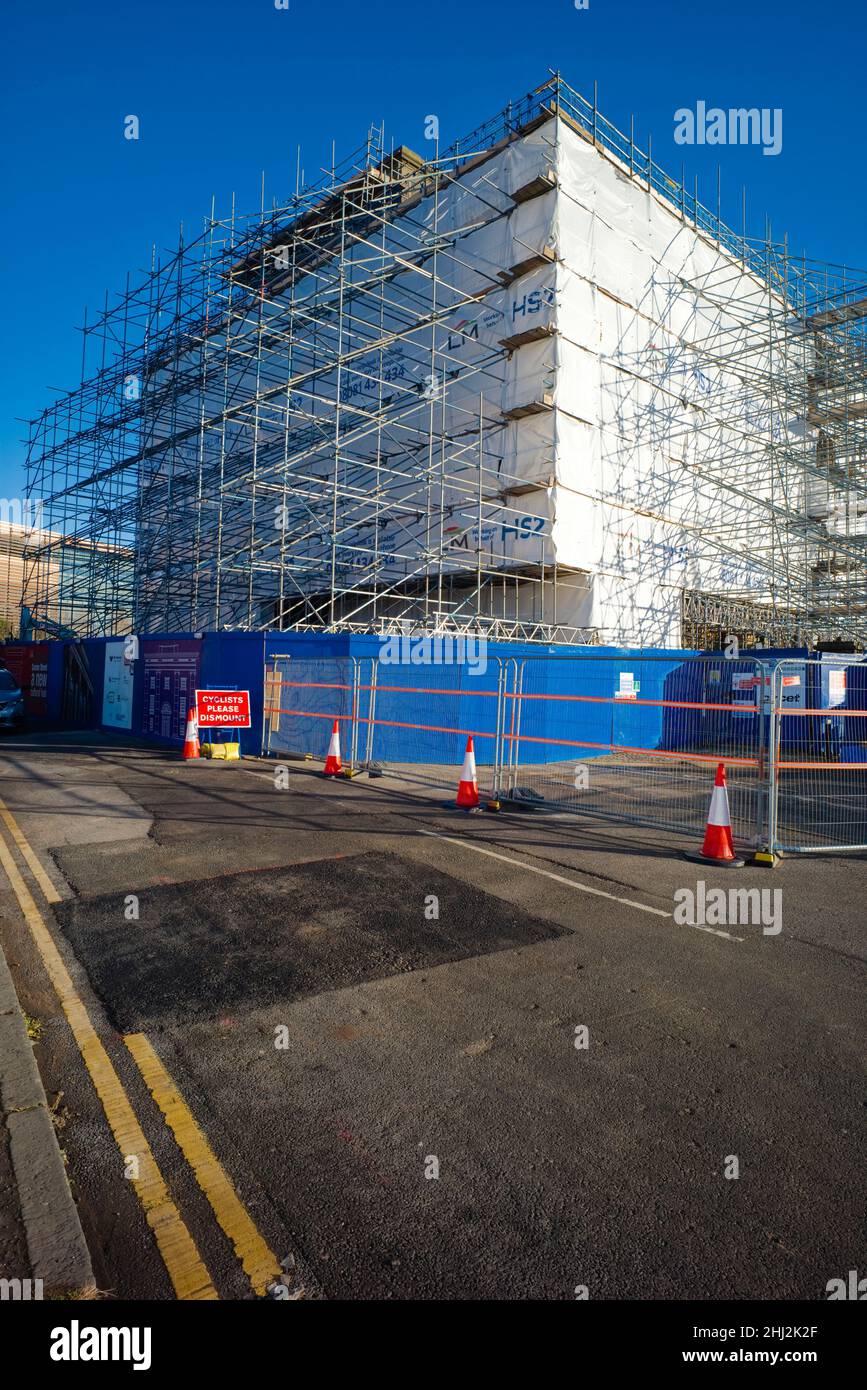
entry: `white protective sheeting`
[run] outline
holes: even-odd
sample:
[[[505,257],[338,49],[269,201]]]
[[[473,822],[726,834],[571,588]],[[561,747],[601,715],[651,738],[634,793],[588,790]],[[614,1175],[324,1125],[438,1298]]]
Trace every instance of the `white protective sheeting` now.
[[[479,268],[494,281],[511,268],[523,273],[504,289],[491,288],[477,306],[458,308],[450,344],[456,360],[483,362],[484,350],[522,335],[497,379],[482,386],[485,402],[512,418],[494,446],[505,503],[501,526],[473,526],[466,499],[473,482],[468,471],[463,501],[455,492],[455,546],[501,556],[505,566],[532,562],[588,572],[562,591],[557,620],[597,628],[604,641],[678,643],[682,587],[735,588],[764,597],[764,575],[736,546],[744,509],[760,505],[748,463],[780,427],[731,370],[709,365],[701,346],[711,337],[737,346],[742,325],[767,288],[563,122],[554,119],[473,170],[452,187],[435,225],[457,233],[455,283],[458,291],[479,292]],[[492,197],[491,188],[508,186],[513,192],[543,175],[556,176],[557,186],[510,209]],[[715,477],[706,459],[742,456],[742,476]],[[469,409],[478,378],[449,392],[450,410]],[[530,329],[557,331],[532,341]]]
[[[609,641],[677,643],[680,639],[680,589],[685,586],[720,591],[732,588],[766,597],[764,573],[736,547],[745,509],[760,507],[749,464],[781,426],[732,370],[710,364],[701,347],[712,335],[737,345],[743,323],[767,289],[711,242],[695,233],[671,210],[566,125],[557,124],[557,227],[551,238],[561,257],[556,276],[557,341],[533,361],[538,375],[548,381],[554,361],[557,454],[553,509],[553,553],[559,565],[589,568],[593,578],[572,617],[576,625],[592,625]],[[740,476],[719,477],[712,460],[741,456]],[[525,372],[521,388],[530,395]]]

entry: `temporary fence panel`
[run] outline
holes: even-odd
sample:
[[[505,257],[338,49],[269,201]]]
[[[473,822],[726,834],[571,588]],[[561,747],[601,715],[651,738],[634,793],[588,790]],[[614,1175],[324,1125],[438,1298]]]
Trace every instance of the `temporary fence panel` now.
[[[353,657],[312,660],[274,654],[264,665],[264,693],[263,750],[265,754],[295,758],[325,758],[334,721],[338,721],[342,755],[347,762],[358,758],[359,687],[362,682],[362,666],[370,666]]]
[[[455,788],[469,737],[473,738],[479,782],[483,792],[492,789],[501,753],[501,728],[505,666],[514,667],[500,658],[482,667],[458,663],[424,665],[352,657],[315,661],[276,655],[268,660],[264,671],[265,705],[263,752],[267,755],[324,758],[334,718],[339,722],[344,763],[361,770],[383,765],[402,778],[436,787]]]
[[[520,661],[515,691],[506,691],[504,740],[507,750],[500,786],[502,796],[563,809],[695,832],[704,830],[715,767],[724,761],[729,783],[733,833],[742,843],[757,844],[763,839],[766,812],[763,720],[759,697],[764,669],[761,662],[715,658],[591,655],[547,656]]]
[[[486,793],[493,788],[500,747],[499,732],[502,707],[503,659],[480,665],[458,662],[424,665],[380,660],[374,664],[373,716],[370,725],[369,758],[373,763],[383,763],[409,781],[455,788],[469,737],[473,738],[479,785]]]
[[[836,657],[820,660],[780,661],[772,673],[770,705],[772,810],[771,839],[774,848],[789,852],[867,849],[867,664],[855,657]]]

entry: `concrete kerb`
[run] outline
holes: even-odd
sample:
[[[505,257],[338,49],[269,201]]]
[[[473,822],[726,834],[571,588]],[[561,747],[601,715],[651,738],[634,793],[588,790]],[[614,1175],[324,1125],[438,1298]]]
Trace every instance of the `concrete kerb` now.
[[[87,1296],[96,1290],[88,1249],[66,1175],[66,1171],[25,1022],[5,956],[0,949],[0,1105],[9,1136],[11,1157],[30,1263],[30,1272],[20,1271],[19,1276],[42,1280],[44,1296]],[[18,1271],[2,1271],[10,1277],[19,1275]]]

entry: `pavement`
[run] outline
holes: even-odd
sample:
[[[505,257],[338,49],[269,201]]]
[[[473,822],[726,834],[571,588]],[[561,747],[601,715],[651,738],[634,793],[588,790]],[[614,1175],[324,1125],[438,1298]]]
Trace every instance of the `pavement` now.
[[[182,1283],[155,1236],[155,1222],[111,1124],[113,1084],[94,1082],[73,1028],[80,1003],[137,1122],[164,1188],[215,1297],[288,1296],[365,1299],[573,1298],[580,1285],[595,1299],[824,1299],[827,1281],[865,1265],[863,1167],[867,1090],[864,1005],[866,856],[816,856],[736,873],[737,886],[782,890],[782,931],[768,936],[759,924],[677,925],[673,897],[683,887],[732,887],[736,875],[684,862],[689,838],[567,814],[460,815],[434,789],[395,778],[324,781],[311,763],[289,763],[279,779],[268,762],[182,764],[176,756],[117,736],[14,738],[2,744],[0,796],[59,899],[52,903],[10,839],[46,930],[30,928],[9,883],[0,883],[0,935],[23,1008],[42,1024],[35,1052],[47,1098],[64,1114],[60,1143],[98,1288],[108,1298],[173,1298]],[[59,1002],[52,950],[68,974],[74,998]]]

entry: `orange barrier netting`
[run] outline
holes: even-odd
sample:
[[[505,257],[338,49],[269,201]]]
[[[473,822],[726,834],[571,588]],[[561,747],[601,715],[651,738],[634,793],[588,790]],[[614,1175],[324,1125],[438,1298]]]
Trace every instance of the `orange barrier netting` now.
[[[842,710],[833,708],[827,709],[795,709],[779,707],[775,707],[775,713],[790,716],[820,715],[828,717],[859,717],[867,719],[867,709],[848,709]]]
[[[780,760],[773,763],[774,769],[841,771],[846,770],[859,770],[867,772],[867,762],[823,762],[788,760]],[[867,719],[867,710],[853,709],[819,709],[811,708],[795,709],[775,707],[775,714],[786,716],[823,716],[828,718],[847,717],[859,717]]]
[[[798,769],[811,769],[828,771],[849,770],[860,770],[867,773],[867,762],[845,763],[821,762],[777,761],[772,764],[775,769],[785,768]]]
[[[467,729],[385,720],[376,718],[372,721],[364,716],[358,716],[358,722],[368,724],[372,722],[374,726],[392,727],[470,736],[477,738],[496,738],[496,733]],[[351,714],[334,714],[305,711],[296,709],[288,710],[280,710],[271,712],[291,716],[297,716],[319,718],[332,722],[336,719],[351,722],[355,716]]]
[[[678,759],[703,763],[724,763],[731,766],[759,767],[763,764],[761,758],[733,756],[726,754],[703,754],[669,750],[645,749],[622,745],[527,735],[502,733],[502,741],[538,743],[556,746],[593,749],[615,753],[620,752],[641,756]],[[359,723],[383,727],[399,728],[491,739],[496,738],[498,734],[480,730],[422,724],[411,722],[376,719],[372,721],[364,716],[358,716]],[[280,710],[271,712],[293,716],[318,718],[332,722],[336,719],[351,722],[355,716],[299,710]]]
[[[742,715],[762,713],[757,706],[738,703],[725,703],[625,698],[614,696],[597,696],[520,692],[503,692],[504,698],[516,701],[533,700],[615,704],[619,707],[642,706],[677,709],[713,710],[736,712]],[[499,691],[489,690],[413,687],[382,685],[373,686],[364,684],[358,687],[359,691],[463,696],[496,698]],[[867,717],[867,709],[805,708],[774,707],[774,713],[790,716]],[[288,688],[352,690],[352,685],[340,683],[279,681],[279,688]],[[279,713],[301,712],[278,710]]]
[[[615,704],[620,707],[630,707],[638,705],[677,709],[700,709],[730,711],[755,714],[760,712],[757,707],[743,704],[722,704],[706,702],[642,699],[611,696],[600,697],[577,695],[559,695],[547,693],[514,693],[506,692],[504,698],[518,700],[560,700],[574,702],[603,703]]]
[[[514,700],[542,700],[613,704],[619,707],[630,707],[638,705],[662,708],[712,710],[736,712],[740,714],[760,714],[758,707],[743,704],[644,699],[610,696],[602,697],[545,693],[522,693],[504,692],[504,698]],[[392,686],[379,684],[375,686],[360,684],[359,691],[377,692],[467,696],[496,698],[499,692],[495,690],[487,690]],[[282,681],[280,687],[351,690],[352,686],[339,684]],[[846,711],[846,713],[861,713],[867,718],[867,711]]]
[[[374,687],[365,685],[359,686],[360,690],[369,691],[373,690],[378,694],[383,692],[394,693],[428,693],[436,695],[462,695],[469,698],[486,697],[497,697],[498,691],[494,690],[477,690],[470,688],[461,689],[414,687],[399,687],[378,684]]]
[[[303,688],[351,690],[353,686],[341,683],[309,682],[280,681],[272,683],[277,685],[281,688]]]

